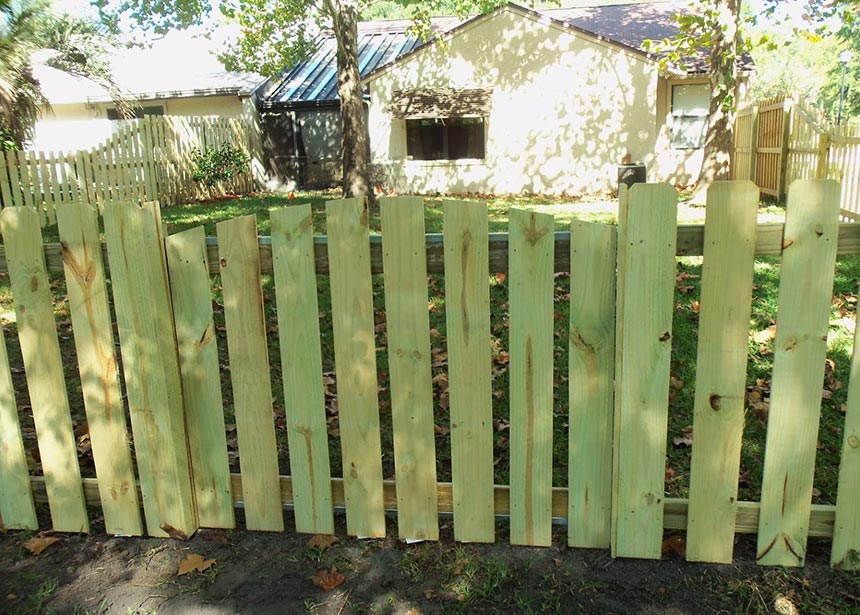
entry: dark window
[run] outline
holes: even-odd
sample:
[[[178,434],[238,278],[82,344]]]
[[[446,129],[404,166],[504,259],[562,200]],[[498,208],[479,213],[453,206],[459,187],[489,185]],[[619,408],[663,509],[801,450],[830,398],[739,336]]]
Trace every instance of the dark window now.
[[[415,160],[440,160],[481,159],[485,158],[485,130],[484,118],[441,118],[437,119],[406,119],[407,135],[407,155]]]
[[[710,96],[710,84],[692,84],[690,85],[674,85],[672,89],[672,107],[671,146],[675,149],[699,149],[704,146],[709,114]]]
[[[136,107],[133,109],[135,118],[141,118],[147,115],[156,115],[160,116],[164,115],[164,107],[159,105],[153,106]],[[116,108],[107,108],[107,118],[110,120],[120,120],[119,114]]]

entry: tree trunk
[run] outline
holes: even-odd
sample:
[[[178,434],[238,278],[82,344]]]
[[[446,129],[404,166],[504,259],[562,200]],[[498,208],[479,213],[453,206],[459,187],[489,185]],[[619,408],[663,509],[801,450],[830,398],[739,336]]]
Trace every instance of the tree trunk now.
[[[337,45],[337,62],[338,92],[340,100],[342,124],[343,170],[343,188],[345,197],[370,197],[369,178],[369,137],[367,119],[364,106],[358,63],[358,36],[357,32],[358,12],[358,0],[332,0],[329,5],[332,11],[332,22]]]
[[[703,163],[691,201],[704,203],[707,189],[714,181],[730,179],[730,164],[733,145],[733,134],[736,112],[738,81],[737,55],[739,30],[739,20],[741,0],[713,0],[718,19],[715,24],[714,41],[710,51],[710,74],[711,96],[709,111],[709,120],[703,154]]]

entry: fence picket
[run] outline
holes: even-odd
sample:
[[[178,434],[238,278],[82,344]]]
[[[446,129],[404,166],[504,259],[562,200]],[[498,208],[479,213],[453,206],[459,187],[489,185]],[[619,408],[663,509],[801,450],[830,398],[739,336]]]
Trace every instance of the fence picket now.
[[[79,184],[79,171],[76,167],[76,159],[75,154],[71,153],[64,156],[68,177],[72,203],[83,202],[85,198],[81,192],[81,187]]]
[[[21,351],[24,362],[30,399],[38,440],[39,450],[47,487],[53,526],[56,531],[85,532],[89,529],[72,424],[54,315],[51,290],[46,270],[38,213],[30,207],[5,208],[0,215],[0,222],[15,305]]]
[[[28,207],[34,207],[33,192],[29,166],[26,152],[22,150],[17,150],[17,160],[22,192],[22,199],[21,204]],[[40,216],[40,224],[44,226],[42,216]]]
[[[38,523],[34,506],[27,462],[18,416],[18,412],[6,346],[5,337],[0,333],[0,518],[6,529],[37,529]]]
[[[41,185],[45,210],[46,210],[48,223],[52,225],[56,223],[56,212],[54,203],[53,190],[51,183],[51,179],[48,170],[45,152],[38,152],[39,169],[39,173],[41,177]]]
[[[380,538],[385,535],[382,484],[381,449],[377,392],[376,363],[369,243],[368,213],[363,198],[327,202],[326,207],[327,226],[330,240],[329,249],[332,311],[344,481],[348,534]]]
[[[791,186],[787,208],[777,316],[778,326],[774,346],[775,350],[762,487],[757,559],[761,565],[800,566],[804,563],[813,485],[814,466],[820,410],[837,243],[840,191],[838,183],[828,180],[801,180]]]
[[[446,309],[451,437],[451,456],[454,509],[454,531],[456,541],[493,542],[495,537],[493,442],[490,336],[488,232],[488,214],[485,204],[446,200],[443,204]]]
[[[165,524],[189,535],[197,528],[188,455],[184,411],[164,249],[161,220],[157,204],[111,204],[105,207],[104,224],[116,314],[136,456],[148,533],[157,536],[166,536]]]
[[[381,198],[387,342],[390,373],[395,466],[397,487],[398,530],[400,539],[421,539],[438,540],[439,532],[436,480],[436,463],[428,304],[424,215],[424,200],[419,197]]]
[[[230,480],[220,375],[204,229],[198,227],[168,237],[166,243],[167,259],[179,356],[179,362],[189,439],[189,447],[199,526],[204,527],[231,528],[235,526]]]
[[[621,229],[624,245],[624,272],[620,279],[619,293],[625,296],[619,316],[624,333],[620,350],[621,374],[618,426],[617,488],[613,496],[614,538],[615,555],[623,557],[660,558],[662,546],[666,439],[668,416],[668,400],[677,223],[677,192],[666,184],[637,184],[630,191],[625,226]]]
[[[851,362],[846,412],[836,505],[831,560],[831,567],[843,570],[856,570],[860,564],[860,508],[855,501],[860,490],[860,331],[855,330],[854,347]]]
[[[744,425],[744,405],[756,235],[756,221],[759,193],[752,181],[715,183],[708,189],[704,249],[693,428],[695,443],[692,454],[687,544],[687,560],[731,563],[733,554],[742,430]]]
[[[247,529],[270,531],[284,531],[283,516],[279,490],[279,476],[277,450],[273,418],[272,391],[267,346],[256,219],[255,214],[217,223],[217,227],[231,378],[233,390]]]
[[[68,197],[64,196],[63,177],[59,164],[57,152],[51,152],[48,156],[49,171],[51,178],[51,182],[54,187],[54,192],[53,196],[54,200],[55,208],[60,206],[64,201],[68,201]]]
[[[617,235],[615,229],[606,225],[576,221],[571,226],[569,377],[570,412],[568,540],[569,547],[608,548],[610,544],[612,476],[612,433],[614,401],[615,307]]]
[[[10,166],[7,157],[0,151],[0,198],[2,198],[2,208],[14,206],[13,194],[10,182]]]
[[[18,206],[24,205],[24,197],[22,191],[21,182],[19,172],[19,166],[16,152],[12,151],[6,151],[6,155],[7,167],[9,171],[10,184],[12,195],[12,201],[13,205]]]
[[[300,533],[333,534],[334,526],[326,412],[323,388],[318,305],[314,261],[312,214],[310,204],[270,210],[273,261],[285,406],[290,409],[286,414],[296,527]]]
[[[510,480],[511,544],[546,546],[551,545],[552,494],[553,409],[554,241],[554,219],[552,215],[511,208],[509,216],[510,260],[509,270],[510,350]]]
[[[126,425],[126,417],[120,389],[119,376],[99,233],[97,212],[88,204],[68,204],[57,210],[58,226],[63,248],[65,276],[82,388],[94,461],[99,482],[99,492],[107,533],[121,535],[140,535],[142,531],[138,497]]]

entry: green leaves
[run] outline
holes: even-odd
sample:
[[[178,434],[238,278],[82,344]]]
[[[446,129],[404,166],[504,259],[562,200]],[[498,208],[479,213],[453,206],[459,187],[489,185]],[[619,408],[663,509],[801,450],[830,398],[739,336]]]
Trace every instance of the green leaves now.
[[[193,177],[194,181],[202,183],[210,190],[220,182],[229,180],[247,169],[250,158],[248,154],[228,142],[224,142],[220,147],[209,146],[203,149],[198,148],[192,149],[192,160],[195,166]]]

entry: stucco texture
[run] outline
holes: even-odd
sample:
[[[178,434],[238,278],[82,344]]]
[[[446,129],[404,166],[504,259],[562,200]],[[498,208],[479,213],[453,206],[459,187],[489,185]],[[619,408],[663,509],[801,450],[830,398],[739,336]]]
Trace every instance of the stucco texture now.
[[[572,194],[613,191],[617,185],[617,166],[628,152],[634,161],[646,162],[649,181],[672,180],[689,174],[685,167],[696,164],[694,152],[668,152],[667,80],[660,78],[656,63],[631,50],[565,28],[532,14],[506,8],[460,29],[444,45],[429,45],[369,78],[372,162],[388,171],[390,181],[399,191],[452,193],[471,192]],[[421,88],[492,89],[492,109],[485,121],[486,155],[484,160],[422,161],[406,159],[406,121],[392,116],[389,103],[395,91]]]

